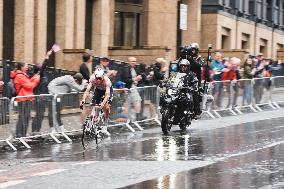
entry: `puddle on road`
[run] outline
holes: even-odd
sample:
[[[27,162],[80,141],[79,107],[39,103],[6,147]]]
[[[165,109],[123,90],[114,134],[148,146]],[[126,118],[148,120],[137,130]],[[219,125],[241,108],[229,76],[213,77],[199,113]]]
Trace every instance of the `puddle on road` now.
[[[34,146],[32,150],[27,150],[15,152],[6,152],[0,154],[0,159],[37,159],[39,162],[42,159],[52,161],[72,161],[93,160],[97,161],[110,160],[133,160],[156,161],[194,160],[206,160],[213,161],[217,159],[229,157],[231,154],[235,154],[253,149],[257,149],[283,139],[284,133],[284,128],[278,126],[282,125],[284,118],[280,118],[249,123],[227,127],[211,130],[200,131],[198,130],[189,130],[185,136],[178,131],[174,131],[171,136],[162,136],[161,132],[158,128],[152,131],[156,133],[144,133],[140,132],[134,133],[125,133],[122,135],[114,135],[108,139],[96,149],[95,141],[84,151],[80,140],[70,143],[55,144],[51,145],[50,144]]]

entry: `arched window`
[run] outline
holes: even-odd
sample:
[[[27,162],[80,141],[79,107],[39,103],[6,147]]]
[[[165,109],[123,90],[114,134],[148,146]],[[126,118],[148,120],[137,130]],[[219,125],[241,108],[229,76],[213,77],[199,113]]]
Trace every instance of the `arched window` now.
[[[116,0],[115,7],[115,11],[114,32],[114,45],[117,46],[141,46],[140,39],[141,31],[140,33],[141,25],[142,6],[143,0]]]

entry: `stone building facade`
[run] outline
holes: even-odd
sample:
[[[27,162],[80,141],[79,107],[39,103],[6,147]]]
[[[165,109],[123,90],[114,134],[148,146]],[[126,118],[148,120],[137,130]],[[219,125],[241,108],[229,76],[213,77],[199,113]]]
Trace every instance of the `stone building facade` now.
[[[63,50],[57,53],[51,62],[51,66],[68,69],[77,70],[81,60],[81,53],[88,49],[92,49],[93,54],[97,56],[109,56],[114,59],[126,60],[127,56],[136,56],[140,62],[151,63],[158,57],[163,57],[170,61],[178,57],[178,46],[196,42],[200,43],[202,49],[206,49],[208,43],[213,44],[214,49],[224,49],[224,52],[243,55],[245,53],[256,54],[260,52],[264,53],[267,57],[277,58],[277,49],[282,49],[284,44],[283,8],[284,0],[161,0],[0,0],[0,56],[4,59],[10,59],[32,63],[40,63],[45,53],[55,42],[59,44]],[[181,3],[187,5],[187,30],[179,30],[179,24],[180,14],[179,9]]]

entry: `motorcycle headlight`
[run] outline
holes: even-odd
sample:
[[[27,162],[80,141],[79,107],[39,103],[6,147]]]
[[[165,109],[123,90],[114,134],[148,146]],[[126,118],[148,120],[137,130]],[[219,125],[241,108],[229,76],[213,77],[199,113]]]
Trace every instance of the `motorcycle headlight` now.
[[[173,90],[172,89],[168,89],[167,93],[168,95],[172,95],[173,94]]]

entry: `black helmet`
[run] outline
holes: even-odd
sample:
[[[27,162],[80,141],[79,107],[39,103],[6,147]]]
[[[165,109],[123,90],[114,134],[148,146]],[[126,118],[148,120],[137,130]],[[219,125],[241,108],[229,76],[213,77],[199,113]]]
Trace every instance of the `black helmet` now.
[[[190,70],[190,62],[186,59],[182,59],[179,64],[179,69],[181,73],[188,73]]]

